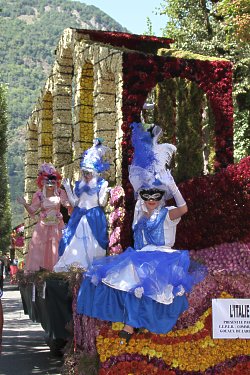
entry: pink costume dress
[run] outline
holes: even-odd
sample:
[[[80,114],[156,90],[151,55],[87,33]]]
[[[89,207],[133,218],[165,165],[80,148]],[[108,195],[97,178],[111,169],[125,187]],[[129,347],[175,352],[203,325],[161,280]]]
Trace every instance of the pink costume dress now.
[[[25,271],[37,271],[41,268],[51,271],[58,260],[58,247],[62,234],[62,230],[64,227],[63,217],[60,211],[61,204],[66,207],[70,207],[65,190],[58,189],[58,195],[50,197],[45,197],[41,191],[37,191],[33,196],[31,205],[26,208],[31,217],[34,217],[38,210],[40,210],[37,224],[35,226],[32,237],[29,244],[29,250],[26,259]]]

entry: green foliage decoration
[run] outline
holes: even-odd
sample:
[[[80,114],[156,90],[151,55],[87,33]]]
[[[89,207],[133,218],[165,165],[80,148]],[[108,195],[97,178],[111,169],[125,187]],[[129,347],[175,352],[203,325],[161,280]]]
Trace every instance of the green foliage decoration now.
[[[172,143],[175,144],[176,142],[176,96],[177,84],[176,79],[169,79],[157,84],[156,89],[156,95],[155,99],[157,103],[154,111],[155,119],[155,123],[161,126],[163,130],[162,142]]]

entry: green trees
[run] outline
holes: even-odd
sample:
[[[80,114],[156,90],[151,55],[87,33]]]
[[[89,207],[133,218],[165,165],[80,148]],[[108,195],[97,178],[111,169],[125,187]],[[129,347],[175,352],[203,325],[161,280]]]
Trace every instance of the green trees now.
[[[0,192],[0,251],[6,251],[10,243],[11,223],[10,203],[9,198],[8,182],[7,165],[6,161],[7,145],[7,114],[6,95],[6,91],[4,87],[0,84],[0,187],[1,185]]]
[[[250,67],[249,26],[250,22],[249,13],[250,6],[247,0],[168,0],[164,0],[161,5],[161,13],[167,15],[169,21],[164,31],[164,36],[170,37],[175,40],[174,48],[227,59],[231,61],[234,65],[233,88],[234,110],[235,115],[234,122],[234,151],[235,162],[250,154],[250,84],[249,80],[250,74]]]
[[[11,191],[12,217],[12,227],[18,226],[23,219],[23,214],[20,206],[15,204],[15,196],[23,194],[24,178],[24,154],[25,126],[42,87],[50,72],[54,59],[54,52],[63,31],[66,27],[87,28],[96,28],[95,20],[98,20],[100,28],[108,30],[127,31],[122,26],[98,8],[69,0],[21,0],[17,1],[2,1],[0,8],[0,82],[8,87],[7,98],[8,106],[9,128],[8,166]]]

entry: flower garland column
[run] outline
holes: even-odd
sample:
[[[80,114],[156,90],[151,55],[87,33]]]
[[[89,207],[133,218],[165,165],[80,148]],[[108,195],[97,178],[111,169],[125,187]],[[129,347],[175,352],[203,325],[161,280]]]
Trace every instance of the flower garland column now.
[[[51,91],[45,91],[43,96],[41,99],[41,103],[39,112],[38,131],[38,166],[44,162],[52,162],[52,146],[53,138],[52,134],[53,124],[53,108],[52,110],[53,105],[52,100],[53,102]]]
[[[53,164],[60,167],[71,162],[72,160],[72,77],[73,67],[72,54],[70,49],[66,49],[61,53],[62,57],[58,58],[53,70],[55,74],[53,78],[55,87],[53,91],[53,156],[52,160]]]
[[[38,114],[37,106],[28,120],[26,127],[26,141],[25,164],[25,197],[27,201],[31,201],[33,193],[36,191],[36,182],[38,166],[38,128],[37,130]],[[30,217],[25,210],[24,213],[25,235],[25,240],[24,251],[26,252],[28,248],[28,243],[27,239],[31,238],[34,223],[34,219],[29,218]]]

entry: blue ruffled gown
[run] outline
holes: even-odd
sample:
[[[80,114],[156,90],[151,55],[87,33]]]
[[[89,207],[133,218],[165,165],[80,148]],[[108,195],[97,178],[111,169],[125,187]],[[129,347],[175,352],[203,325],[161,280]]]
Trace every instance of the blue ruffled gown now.
[[[138,215],[138,220],[134,220],[134,235],[135,249],[129,248],[120,255],[107,257],[94,262],[91,268],[87,271],[80,287],[77,303],[77,312],[85,315],[112,322],[122,322],[136,328],[145,328],[154,333],[166,333],[172,329],[181,313],[187,309],[188,305],[185,293],[190,291],[193,285],[204,277],[204,269],[196,270],[192,275],[189,271],[190,263],[188,250],[171,250],[175,240],[176,226],[180,219],[172,221],[167,214],[172,207],[163,207],[154,211],[153,215],[149,218],[143,215]]]
[[[75,207],[61,239],[58,252],[60,257],[53,270],[56,272],[66,272],[73,266],[84,268],[86,269],[90,267],[94,259],[105,257],[108,244],[108,238],[107,223],[104,211],[102,207],[106,204],[108,182],[99,177],[100,178],[94,178],[88,183],[81,181],[77,181],[75,186],[74,193],[78,200],[77,206]]]

